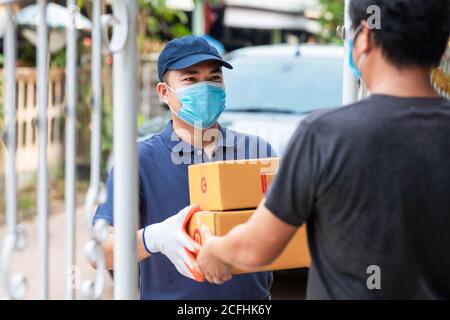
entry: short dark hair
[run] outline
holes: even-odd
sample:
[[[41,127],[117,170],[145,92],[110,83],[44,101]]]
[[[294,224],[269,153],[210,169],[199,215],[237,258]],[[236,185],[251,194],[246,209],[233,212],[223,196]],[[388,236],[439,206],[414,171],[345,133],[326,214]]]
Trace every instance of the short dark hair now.
[[[167,70],[162,76],[162,80],[161,78],[162,82],[163,82],[167,84],[168,84],[168,78],[169,72],[167,72],[171,70]]]
[[[388,61],[398,67],[412,66],[429,67],[438,66],[448,43],[450,31],[450,24],[449,20],[450,4],[450,0],[352,0],[349,8],[350,16],[353,22],[353,28],[356,28],[363,20],[367,20],[372,13],[367,13],[369,6],[375,5],[380,8],[381,20],[381,29],[373,29],[374,39],[376,44],[380,45],[384,56]]]

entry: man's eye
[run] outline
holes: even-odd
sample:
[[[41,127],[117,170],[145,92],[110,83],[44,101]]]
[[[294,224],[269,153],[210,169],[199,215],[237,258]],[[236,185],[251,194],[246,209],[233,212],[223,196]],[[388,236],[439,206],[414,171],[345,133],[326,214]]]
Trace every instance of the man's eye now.
[[[183,81],[185,81],[192,82],[197,80],[194,78],[194,77],[191,77],[183,79]]]
[[[221,81],[222,79],[222,77],[220,76],[214,76],[210,79],[213,81]]]

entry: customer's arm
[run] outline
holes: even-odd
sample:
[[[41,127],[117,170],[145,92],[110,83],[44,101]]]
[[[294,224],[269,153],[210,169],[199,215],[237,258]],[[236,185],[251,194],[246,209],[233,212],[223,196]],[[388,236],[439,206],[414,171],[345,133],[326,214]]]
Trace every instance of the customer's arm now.
[[[216,243],[213,243],[214,248],[213,252],[218,252],[223,260],[227,263],[242,269],[252,269],[262,267],[271,263],[276,259],[286,246],[298,228],[289,225],[278,218],[268,209],[262,203],[258,208],[255,213],[245,224],[238,226],[232,230],[222,239],[218,238]]]
[[[275,216],[262,202],[256,211],[246,223],[235,227],[225,237],[219,237],[209,236],[198,257],[197,261],[202,273],[208,281],[216,283],[221,283],[230,277],[231,268],[227,268],[220,264],[228,264],[244,270],[253,270],[269,264],[276,259],[286,246],[298,228],[284,222]]]

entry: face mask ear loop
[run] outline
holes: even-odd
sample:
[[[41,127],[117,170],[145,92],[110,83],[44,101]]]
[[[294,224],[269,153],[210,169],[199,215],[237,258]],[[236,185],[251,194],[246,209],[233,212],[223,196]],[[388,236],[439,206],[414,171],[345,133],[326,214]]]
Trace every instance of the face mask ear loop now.
[[[353,35],[351,39],[353,43],[354,43],[359,34],[362,30],[363,26],[361,23],[355,30]]]
[[[178,116],[178,114],[177,114],[169,103],[167,103],[168,106],[170,110],[174,115]]]
[[[175,95],[176,93],[176,91],[172,88],[165,82],[164,83],[167,87],[167,89],[168,87],[170,91],[171,90]]]
[[[173,107],[167,102],[166,104],[167,104],[171,112],[178,117],[178,113],[174,111]],[[172,88],[165,82],[164,83],[170,91],[171,90],[176,96],[176,91]]]
[[[358,63],[358,67],[360,68],[362,64],[365,60],[367,57],[368,53],[366,52],[364,53],[363,53],[361,58],[360,59]],[[369,36],[371,40],[371,47],[375,42],[375,36],[373,31],[369,29]],[[370,50],[371,49],[367,50],[370,51]]]
[[[357,67],[360,72],[361,72],[362,65],[366,59],[367,57],[367,53],[362,53],[358,62]],[[370,36],[373,43],[374,40],[374,36],[372,32],[370,32]]]
[[[367,57],[367,55],[368,54],[365,53],[361,54],[360,59],[359,59],[357,67],[360,72],[361,72],[361,69],[362,65]]]
[[[362,53],[358,61],[357,66],[356,66],[359,73],[361,73],[361,69],[362,65],[364,62],[367,56],[367,54],[366,53]],[[361,31],[362,31],[363,27],[363,25],[361,24],[356,28],[355,33],[352,39],[353,46],[355,43],[356,39]]]

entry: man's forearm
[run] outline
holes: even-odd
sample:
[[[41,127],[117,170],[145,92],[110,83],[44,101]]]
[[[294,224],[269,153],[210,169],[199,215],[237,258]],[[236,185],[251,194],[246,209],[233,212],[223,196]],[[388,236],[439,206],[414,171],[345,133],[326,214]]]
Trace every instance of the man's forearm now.
[[[114,248],[114,232],[110,232],[107,239],[102,244],[104,252],[105,258],[106,269],[111,270],[114,268],[113,262]],[[143,229],[139,229],[136,234],[136,238],[137,262],[139,262],[147,258],[151,255],[145,248],[143,243],[142,236]],[[97,266],[91,265],[95,268]]]
[[[260,267],[262,262],[258,254],[259,253],[252,248],[252,241],[249,241],[247,232],[246,231],[246,224],[245,224],[234,227],[225,237],[217,237],[212,244],[212,251],[215,257],[229,264],[241,269],[252,269]]]
[[[244,224],[238,226],[233,229],[224,237],[215,238],[211,243],[213,255],[218,259],[241,269],[251,270],[265,266],[273,262],[286,246],[298,227],[291,226],[285,223],[278,218],[264,206],[264,202],[262,202],[250,219]]]

